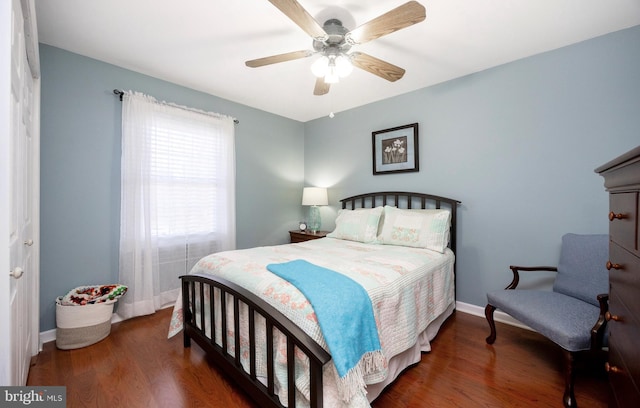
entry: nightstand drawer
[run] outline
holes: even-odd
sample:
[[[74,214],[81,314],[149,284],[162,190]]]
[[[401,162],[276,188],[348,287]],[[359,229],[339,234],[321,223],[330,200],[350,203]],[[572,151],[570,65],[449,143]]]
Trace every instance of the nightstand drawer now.
[[[315,233],[304,231],[289,231],[290,237],[290,242],[295,243],[307,241],[316,239],[323,238],[330,232],[326,231],[318,231]]]

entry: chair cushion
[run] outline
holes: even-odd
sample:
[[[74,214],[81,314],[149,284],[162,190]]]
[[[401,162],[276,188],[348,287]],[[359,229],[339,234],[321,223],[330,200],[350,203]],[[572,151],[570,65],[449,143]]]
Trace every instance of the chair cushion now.
[[[553,286],[553,291],[583,300],[599,307],[596,295],[608,293],[608,272],[606,268],[606,263],[608,259],[609,235],[605,234],[591,235],[565,234],[562,238],[562,244],[560,258],[558,265],[558,273]]]
[[[598,319],[600,309],[590,303],[555,292],[532,290],[522,290],[516,289],[491,292],[487,294],[488,302],[492,305],[513,317],[551,340],[568,351],[575,351],[586,350],[590,348],[590,331]]]

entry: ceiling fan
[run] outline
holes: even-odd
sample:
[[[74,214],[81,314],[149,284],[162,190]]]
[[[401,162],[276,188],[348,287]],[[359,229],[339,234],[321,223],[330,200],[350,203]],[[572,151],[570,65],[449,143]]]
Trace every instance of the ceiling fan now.
[[[361,52],[350,52],[352,47],[378,38],[423,21],[425,17],[425,7],[416,1],[410,1],[350,31],[342,25],[341,21],[337,19],[329,19],[322,26],[295,0],[268,0],[276,7],[313,38],[313,50],[302,50],[246,61],[246,66],[253,68],[304,58],[317,54],[322,55],[312,66],[312,71],[317,78],[314,90],[314,95],[323,95],[329,93],[330,85],[350,73],[353,66],[364,70],[392,82],[402,78],[406,70],[392,64]]]

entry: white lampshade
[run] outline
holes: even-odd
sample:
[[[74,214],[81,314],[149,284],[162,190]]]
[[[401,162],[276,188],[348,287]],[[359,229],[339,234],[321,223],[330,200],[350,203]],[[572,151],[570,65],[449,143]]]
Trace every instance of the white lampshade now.
[[[328,197],[326,188],[312,187],[304,187],[303,192],[302,201],[302,205],[328,205]]]
[[[324,77],[326,74],[328,70],[329,62],[329,58],[326,56],[321,56],[319,59],[314,62],[311,66],[311,70],[313,74],[317,77]]]
[[[339,82],[339,78],[346,77],[352,72],[353,68],[350,58],[347,54],[340,53],[340,54],[323,55],[311,65],[311,71],[316,77],[323,78],[325,83],[330,84]]]
[[[339,82],[339,77],[336,66],[334,65],[329,65],[328,70],[325,76],[324,77],[324,82],[328,84],[334,84]]]
[[[349,58],[345,55],[339,55],[335,60],[335,64],[337,72],[339,77],[345,77],[349,75],[352,71],[353,67]]]

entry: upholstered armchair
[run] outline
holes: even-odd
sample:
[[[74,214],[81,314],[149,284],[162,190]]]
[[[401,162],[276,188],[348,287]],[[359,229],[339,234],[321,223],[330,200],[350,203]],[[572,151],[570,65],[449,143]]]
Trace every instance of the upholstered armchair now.
[[[565,407],[577,407],[574,392],[575,369],[574,362],[577,355],[601,350],[605,341],[606,315],[608,308],[608,272],[606,268],[608,257],[609,235],[587,235],[567,234],[562,237],[561,255],[557,267],[549,266],[533,267],[509,266],[513,273],[513,279],[505,290],[487,293],[488,303],[484,311],[492,333],[485,339],[488,344],[493,344],[496,339],[496,329],[494,319],[494,312],[496,308],[508,314],[546,337],[564,349],[565,361],[565,387],[563,402]],[[553,271],[557,272],[552,291],[516,289],[520,278],[520,272]]]

